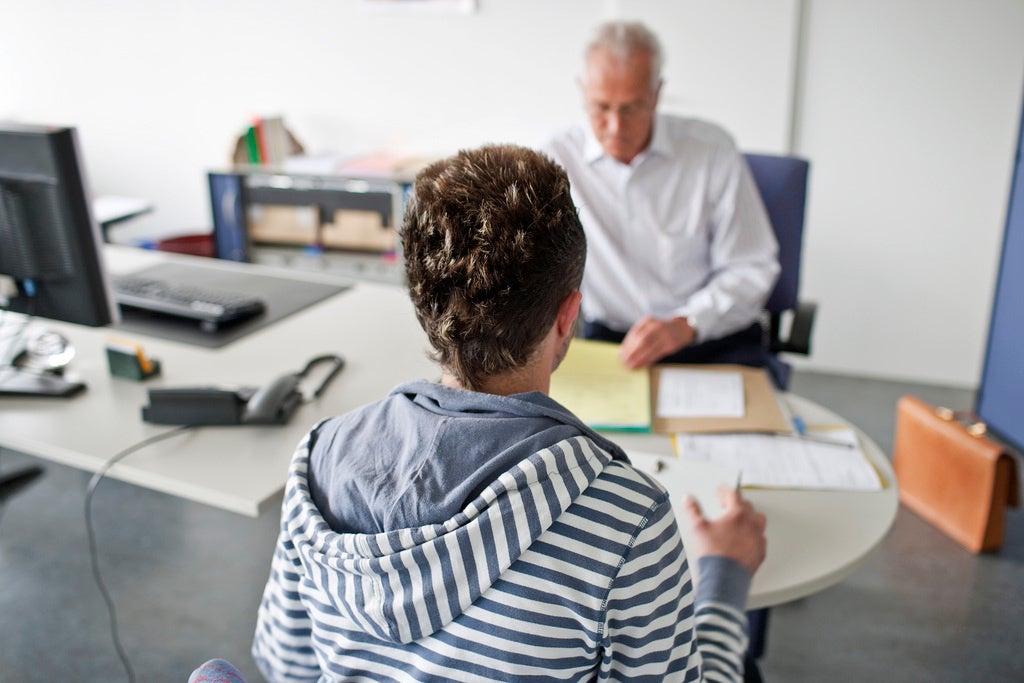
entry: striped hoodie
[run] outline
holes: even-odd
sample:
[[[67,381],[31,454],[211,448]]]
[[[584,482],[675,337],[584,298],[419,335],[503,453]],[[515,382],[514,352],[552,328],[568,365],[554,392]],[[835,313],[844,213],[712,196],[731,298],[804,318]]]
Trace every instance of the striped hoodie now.
[[[743,606],[751,577],[740,565],[723,557],[702,558],[697,592],[666,491],[656,482],[630,465],[624,452],[541,392],[505,397],[453,389],[423,381],[400,386],[383,400],[317,425],[298,446],[287,478],[280,535],[259,612],[252,655],[268,681],[740,681],[746,641]]]

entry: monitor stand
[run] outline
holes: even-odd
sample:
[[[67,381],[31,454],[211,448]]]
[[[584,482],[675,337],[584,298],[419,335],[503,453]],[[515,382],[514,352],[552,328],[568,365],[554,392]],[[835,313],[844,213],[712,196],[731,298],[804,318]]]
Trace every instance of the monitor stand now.
[[[0,397],[9,396],[34,397],[59,397],[64,398],[73,396],[87,388],[83,382],[71,381],[55,373],[5,366],[0,368]]]

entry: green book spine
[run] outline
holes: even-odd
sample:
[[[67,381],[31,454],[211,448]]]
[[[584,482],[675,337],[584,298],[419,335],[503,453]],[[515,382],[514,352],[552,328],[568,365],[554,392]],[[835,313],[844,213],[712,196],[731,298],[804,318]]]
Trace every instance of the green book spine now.
[[[245,136],[249,162],[255,164],[259,164],[261,160],[259,152],[259,146],[257,137],[257,133],[254,127],[250,126],[247,130]]]

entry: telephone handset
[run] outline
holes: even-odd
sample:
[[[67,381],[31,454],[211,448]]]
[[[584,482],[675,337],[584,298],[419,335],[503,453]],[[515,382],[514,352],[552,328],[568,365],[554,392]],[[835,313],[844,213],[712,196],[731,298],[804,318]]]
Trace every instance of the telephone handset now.
[[[325,355],[312,358],[300,372],[285,374],[261,388],[248,387],[230,388],[222,387],[154,388],[149,390],[150,405],[142,408],[142,419],[149,423],[184,425],[285,425],[305,399],[300,389],[301,382],[315,365],[329,361],[332,365],[328,373],[314,392],[311,398],[317,398],[343,367],[345,361],[338,355]]]
[[[298,387],[302,377],[298,374],[291,373],[280,377],[256,391],[246,402],[241,418],[241,424],[285,424],[303,400],[303,396]]]

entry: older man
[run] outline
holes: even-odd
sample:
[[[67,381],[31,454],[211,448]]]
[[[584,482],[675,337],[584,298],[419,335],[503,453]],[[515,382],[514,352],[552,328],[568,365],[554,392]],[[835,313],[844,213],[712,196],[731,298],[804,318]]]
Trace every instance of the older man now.
[[[761,341],[760,311],[778,277],[777,244],[758,193],[742,156],[725,130],[707,122],[656,113],[662,85],[662,49],[656,36],[639,23],[613,22],[600,26],[586,49],[581,86],[589,124],[568,129],[550,142],[546,150],[567,169],[588,240],[587,267],[582,286],[585,335],[621,343],[621,360],[632,369],[662,360],[678,362],[730,362],[759,366],[769,362]]]

